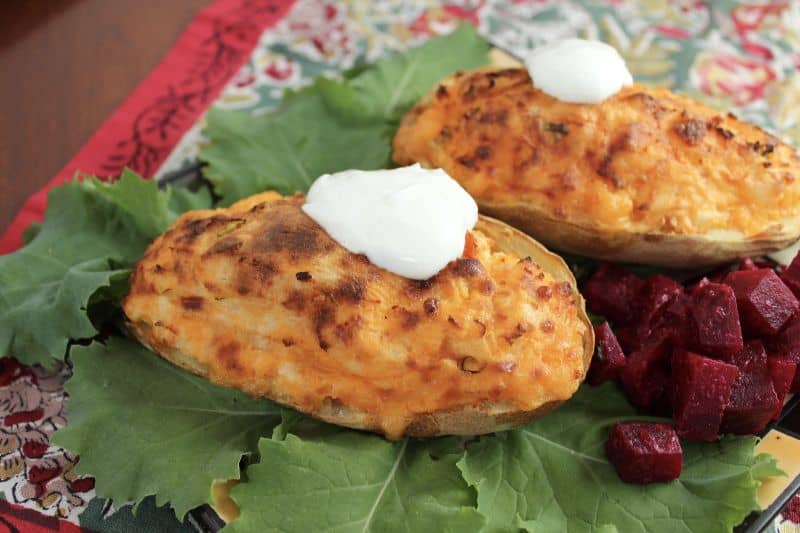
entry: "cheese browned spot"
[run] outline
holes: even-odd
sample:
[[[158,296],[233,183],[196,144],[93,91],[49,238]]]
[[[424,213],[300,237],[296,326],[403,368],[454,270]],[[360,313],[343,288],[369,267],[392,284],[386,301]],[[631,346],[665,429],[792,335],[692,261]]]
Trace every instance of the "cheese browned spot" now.
[[[468,234],[464,255],[429,280],[409,280],[387,272],[339,246],[301,210],[303,196],[285,198],[267,192],[223,210],[188,212],[151,245],[131,276],[131,289],[123,304],[132,332],[162,356],[219,384],[243,390],[250,395],[268,397],[324,419],[397,437],[405,433],[430,434],[492,430],[504,423],[520,423],[572,396],[585,374],[591,342],[580,299],[565,270],[556,276],[544,271],[536,261],[503,252],[478,228]],[[477,416],[492,415],[492,426],[464,423]]]

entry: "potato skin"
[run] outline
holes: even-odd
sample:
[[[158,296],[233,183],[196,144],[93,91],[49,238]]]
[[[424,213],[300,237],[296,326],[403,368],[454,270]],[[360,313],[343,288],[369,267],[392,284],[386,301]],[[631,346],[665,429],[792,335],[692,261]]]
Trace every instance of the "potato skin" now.
[[[122,303],[130,329],[142,342],[167,359],[218,384],[240,389],[251,395],[268,397],[329,422],[382,433],[389,437],[484,433],[529,422],[570,397],[584,378],[593,350],[593,332],[571,274],[562,261],[525,235],[500,222],[482,216],[477,228],[467,235],[464,255],[429,280],[415,281],[399,277],[342,248],[299,208],[305,199],[264,192],[223,210],[188,212],[152,244],[131,275],[131,290]]]
[[[564,103],[534,88],[525,69],[511,68],[460,73],[442,81],[436,89],[406,114],[394,139],[394,159],[399,165],[419,162],[425,166],[443,168],[474,196],[482,211],[520,228],[551,247],[603,259],[679,267],[696,267],[781,249],[800,237],[800,160],[793,149],[762,130],[670,91],[634,84],[596,106]]]

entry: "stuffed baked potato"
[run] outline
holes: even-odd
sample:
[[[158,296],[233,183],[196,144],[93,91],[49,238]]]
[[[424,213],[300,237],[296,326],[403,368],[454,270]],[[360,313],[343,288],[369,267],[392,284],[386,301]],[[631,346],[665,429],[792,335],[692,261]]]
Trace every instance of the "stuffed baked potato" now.
[[[305,197],[262,193],[225,209],[187,212],[165,234],[155,240],[131,275],[131,288],[122,305],[132,332],[146,345],[165,358],[216,383],[272,399],[329,422],[382,433],[389,437],[484,433],[522,424],[548,412],[575,392],[585,376],[593,350],[593,332],[573,278],[563,261],[526,235],[496,220],[482,216],[476,228],[468,233],[463,255],[429,280],[415,281],[397,276],[342,248],[300,209]]]
[[[677,267],[697,267],[782,249],[800,237],[800,160],[794,149],[756,127],[667,90],[633,84],[599,104],[587,105],[564,103],[534,88],[525,68],[506,68],[460,73],[442,81],[434,91],[407,113],[394,139],[394,161],[403,165],[418,162],[430,168],[442,167],[475,198],[482,212],[506,221],[554,248],[603,259]]]

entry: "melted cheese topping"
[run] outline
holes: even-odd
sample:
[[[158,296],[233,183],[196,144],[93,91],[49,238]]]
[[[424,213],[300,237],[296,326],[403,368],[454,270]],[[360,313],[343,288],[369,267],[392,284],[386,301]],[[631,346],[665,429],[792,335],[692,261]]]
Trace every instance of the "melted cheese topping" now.
[[[571,284],[555,280],[535,263],[493,250],[493,243],[478,230],[469,231],[463,255],[430,280],[414,281],[394,275],[343,249],[301,211],[302,197],[283,199],[269,193],[248,199],[226,210],[190,212],[179,219],[172,228],[154,242],[136,268],[123,306],[133,331],[145,343],[169,359],[199,373],[206,373],[212,381],[280,401],[313,415],[344,414],[352,426],[378,430],[398,438],[417,415],[472,406],[490,411],[531,410],[551,401],[568,399],[577,389],[585,373],[582,340],[586,327],[579,317]]]

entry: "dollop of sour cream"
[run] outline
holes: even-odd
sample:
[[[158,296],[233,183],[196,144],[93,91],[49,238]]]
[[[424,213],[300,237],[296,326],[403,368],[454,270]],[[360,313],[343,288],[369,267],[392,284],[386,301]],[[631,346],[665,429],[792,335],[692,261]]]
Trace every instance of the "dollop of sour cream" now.
[[[571,38],[551,42],[533,49],[527,57],[525,64],[535,87],[560,100],[572,103],[592,104],[599,103],[616,93],[623,87],[632,85],[633,79],[622,57],[612,46],[599,41]]]
[[[463,253],[466,232],[477,224],[478,208],[472,197],[442,169],[428,170],[416,164],[396,169],[371,171],[349,170],[321,176],[312,184],[302,209],[336,241],[351,252],[366,255],[372,263],[401,276],[413,279],[425,279],[430,278]]]

